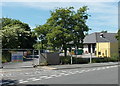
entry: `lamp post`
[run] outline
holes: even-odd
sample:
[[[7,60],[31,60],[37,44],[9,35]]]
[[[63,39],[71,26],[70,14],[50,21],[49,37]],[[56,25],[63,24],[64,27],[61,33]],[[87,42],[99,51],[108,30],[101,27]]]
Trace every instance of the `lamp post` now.
[[[0,35],[0,68],[4,68],[2,66],[2,35]],[[0,34],[1,34],[1,33],[0,32]]]
[[[40,60],[41,56],[40,58],[41,52],[41,51],[42,50],[43,52],[43,46],[42,39],[43,41],[43,37],[42,33],[39,37],[40,42],[41,42],[41,50],[40,49],[39,51],[38,49],[39,55],[39,66],[40,64]]]
[[[41,50],[43,50],[43,37],[45,37],[41,34],[39,37],[41,44]]]

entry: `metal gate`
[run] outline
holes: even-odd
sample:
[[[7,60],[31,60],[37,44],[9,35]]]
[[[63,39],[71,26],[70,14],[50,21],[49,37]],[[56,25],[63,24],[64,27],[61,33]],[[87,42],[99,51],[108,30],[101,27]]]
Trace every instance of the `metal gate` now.
[[[39,50],[27,49],[2,49],[2,61],[3,65],[2,63],[3,68],[22,68],[26,67],[24,68],[29,67],[34,67],[34,65],[38,65],[39,63],[39,57],[40,55]]]

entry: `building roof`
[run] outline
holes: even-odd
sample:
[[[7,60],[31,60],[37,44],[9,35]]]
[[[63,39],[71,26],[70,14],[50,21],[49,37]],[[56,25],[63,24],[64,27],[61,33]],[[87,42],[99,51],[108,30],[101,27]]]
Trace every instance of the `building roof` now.
[[[116,33],[104,33],[96,32],[91,34],[90,34],[85,37],[84,39],[84,43],[91,43],[104,42],[117,42],[117,39],[114,37],[118,34]]]

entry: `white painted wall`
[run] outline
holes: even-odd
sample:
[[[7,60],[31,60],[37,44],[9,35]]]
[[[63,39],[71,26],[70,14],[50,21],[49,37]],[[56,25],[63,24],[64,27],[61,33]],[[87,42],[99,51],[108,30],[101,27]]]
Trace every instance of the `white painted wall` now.
[[[83,50],[85,54],[86,50],[88,53],[88,46],[89,45],[85,44]]]

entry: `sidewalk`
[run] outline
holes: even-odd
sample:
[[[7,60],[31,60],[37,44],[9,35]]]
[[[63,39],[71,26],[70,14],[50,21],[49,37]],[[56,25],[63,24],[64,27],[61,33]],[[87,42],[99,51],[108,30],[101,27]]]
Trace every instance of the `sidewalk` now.
[[[83,68],[88,68],[97,67],[110,66],[114,65],[118,65],[118,62],[109,62],[107,63],[96,63],[82,64],[74,64],[70,65],[72,64],[66,65],[58,65],[44,66],[39,68],[41,68],[45,69],[56,70],[69,69]],[[119,64],[120,64],[120,63],[119,62]]]

